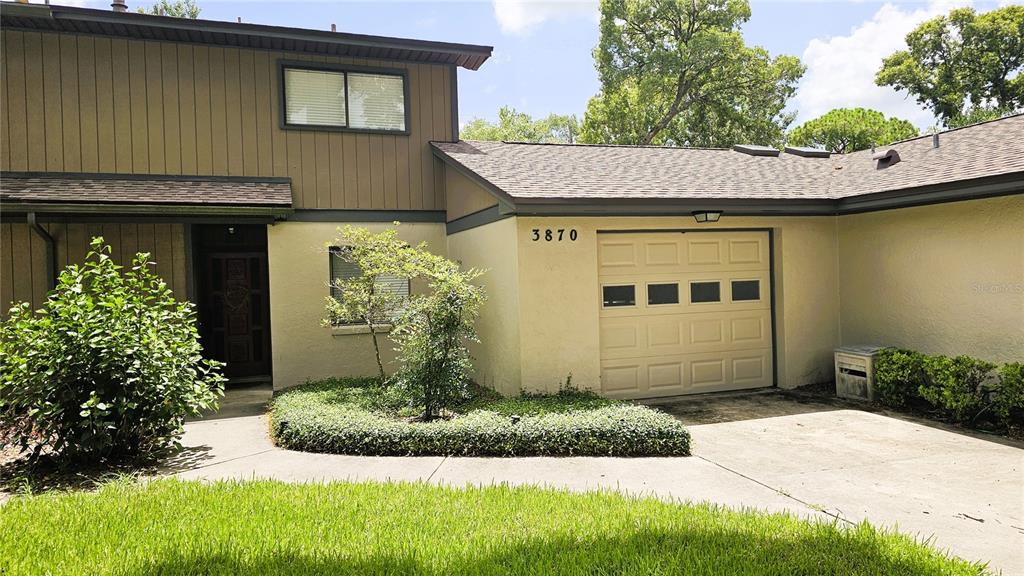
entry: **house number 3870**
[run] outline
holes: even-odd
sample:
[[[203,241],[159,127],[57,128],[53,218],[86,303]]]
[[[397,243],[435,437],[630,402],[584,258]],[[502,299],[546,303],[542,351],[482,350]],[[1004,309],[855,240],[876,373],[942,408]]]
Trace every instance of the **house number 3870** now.
[[[578,236],[577,229],[567,229],[532,229],[532,240],[536,242],[542,240],[549,242],[555,241],[560,242],[565,240],[576,241]]]

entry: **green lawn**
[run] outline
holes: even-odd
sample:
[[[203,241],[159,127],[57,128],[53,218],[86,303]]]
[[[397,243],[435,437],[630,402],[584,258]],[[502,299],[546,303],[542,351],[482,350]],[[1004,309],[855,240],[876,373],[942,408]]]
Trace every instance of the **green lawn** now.
[[[605,493],[574,494],[533,488],[441,488],[418,484],[288,484],[267,481],[212,484],[163,480],[146,485],[111,483],[95,493],[48,494],[16,498],[0,508],[0,574],[131,575],[309,574],[544,575],[622,574],[837,575],[984,574],[982,567],[950,558],[903,535],[884,533],[865,524],[848,529],[826,523],[811,523],[784,516],[729,511],[707,506],[684,506]]]
[[[672,416],[650,408],[599,397],[589,392],[567,390],[551,395],[525,395],[506,399],[488,390],[474,388],[470,399],[455,408],[451,418],[427,422],[416,421],[413,417],[421,412],[420,408],[407,406],[393,389],[381,386],[371,379],[330,379],[298,386],[279,395],[270,403],[271,435],[280,446],[295,450],[372,455],[458,455],[491,456],[558,455],[646,456],[677,456],[689,454],[690,436],[684,426]]]

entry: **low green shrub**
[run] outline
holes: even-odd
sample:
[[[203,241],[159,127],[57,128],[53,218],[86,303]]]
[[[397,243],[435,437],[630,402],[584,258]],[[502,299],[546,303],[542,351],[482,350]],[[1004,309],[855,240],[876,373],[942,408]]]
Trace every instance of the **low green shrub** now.
[[[478,456],[577,455],[624,456],[664,456],[689,454],[690,435],[683,425],[671,416],[643,406],[600,398],[588,392],[575,392],[549,396],[542,400],[536,395],[518,399],[507,399],[481,393],[457,409],[455,417],[425,422],[403,417],[393,406],[384,406],[373,399],[380,389],[376,386],[347,379],[311,383],[282,393],[273,400],[271,408],[271,431],[276,442],[286,448],[305,451],[371,455],[445,455]]]
[[[924,361],[924,370],[927,381],[918,388],[920,396],[934,406],[943,409],[957,422],[968,423],[972,421],[985,409],[987,392],[983,386],[995,367],[993,363],[962,355],[957,357],[937,356],[926,357]]]
[[[923,354],[910,350],[890,348],[879,352],[875,360],[875,397],[881,403],[892,408],[904,408],[915,398],[919,397],[919,387],[925,383],[924,362],[925,358]]]
[[[37,458],[44,452],[59,461],[94,461],[115,456],[151,455],[176,442],[185,417],[216,406],[216,398],[223,393],[223,378],[217,371],[218,364],[202,358],[192,304],[175,300],[165,282],[152,272],[148,254],[139,254],[126,271],[109,259],[110,247],[96,237],[84,264],[67,266],[42,308],[34,313],[26,303],[14,307],[0,325],[0,429],[6,428],[12,442]]]
[[[993,411],[997,414],[1003,424],[1008,427],[1015,426],[1024,426],[1024,362],[1008,363],[999,368],[999,383],[997,388],[993,391],[992,398]]]

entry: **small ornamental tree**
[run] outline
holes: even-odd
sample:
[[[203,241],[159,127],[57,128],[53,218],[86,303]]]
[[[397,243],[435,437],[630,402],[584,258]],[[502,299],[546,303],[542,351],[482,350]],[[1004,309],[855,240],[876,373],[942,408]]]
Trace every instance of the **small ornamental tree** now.
[[[432,257],[426,250],[424,242],[415,247],[398,238],[396,229],[391,229],[375,234],[364,228],[346,226],[339,230],[339,235],[332,243],[335,256],[351,264],[358,270],[358,274],[350,277],[332,279],[331,286],[336,292],[326,300],[327,318],[324,322],[330,325],[349,324],[365,325],[371,335],[381,382],[385,381],[386,377],[381,356],[379,334],[389,330],[399,312],[406,304],[408,297],[391,289],[383,279],[387,278],[407,281],[419,275]]]
[[[473,283],[483,272],[476,270],[460,271],[458,264],[438,256],[434,256],[424,274],[429,280],[429,293],[411,297],[392,335],[397,345],[401,367],[392,382],[404,391],[414,403],[424,405],[423,420],[432,420],[442,415],[442,410],[467,397],[468,387],[472,365],[466,343],[478,340],[474,325],[484,298],[483,289]]]
[[[149,254],[139,253],[127,270],[110,260],[111,249],[99,237],[93,239],[85,263],[66,267],[42,308],[34,312],[24,303],[13,307],[0,325],[0,428],[7,428],[10,443],[17,443],[34,460],[46,452],[60,461],[91,461],[124,456],[151,456],[178,442],[185,417],[199,415],[202,410],[215,408],[225,380],[218,372],[219,363],[202,358],[193,304],[175,300],[165,282],[153,273]]]

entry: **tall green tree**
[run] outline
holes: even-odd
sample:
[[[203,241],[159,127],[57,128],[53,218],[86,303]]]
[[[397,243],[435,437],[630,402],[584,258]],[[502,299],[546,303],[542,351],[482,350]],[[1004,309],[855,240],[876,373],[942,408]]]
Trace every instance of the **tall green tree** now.
[[[779,145],[793,116],[782,112],[788,98],[792,96],[805,67],[793,56],[772,57],[763,48],[745,46],[739,27],[751,17],[748,0],[601,0],[600,42],[594,52],[602,91],[590,100],[579,139],[585,142],[722,146],[744,141]]]
[[[535,120],[529,115],[504,105],[499,111],[497,123],[492,123],[480,118],[474,119],[460,130],[460,138],[468,140],[511,141],[557,143],[574,143],[580,130],[576,116],[551,114],[547,117]]]
[[[835,153],[846,153],[869,148],[875,145],[886,144],[918,136],[920,131],[909,121],[893,117],[887,118],[879,111],[861,108],[841,108],[832,110],[822,116],[807,122],[797,127],[789,134],[788,143],[794,146],[809,146],[823,148]]]
[[[977,120],[997,117],[1004,112],[1024,109],[1024,6],[1012,5],[978,15],[973,8],[961,8],[923,23],[906,36],[907,50],[897,51],[885,59],[875,79],[879,86],[890,86],[914,96],[920,104],[927,106],[948,126],[963,125],[965,115]]]
[[[168,16],[182,18],[197,19],[201,11],[197,3],[193,0],[159,0],[148,9],[142,8],[137,9],[139,13]]]

